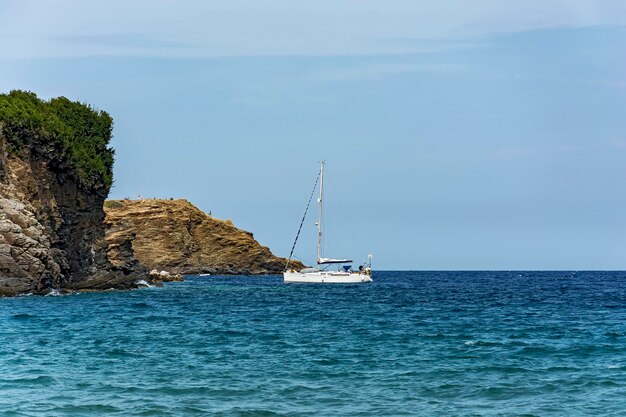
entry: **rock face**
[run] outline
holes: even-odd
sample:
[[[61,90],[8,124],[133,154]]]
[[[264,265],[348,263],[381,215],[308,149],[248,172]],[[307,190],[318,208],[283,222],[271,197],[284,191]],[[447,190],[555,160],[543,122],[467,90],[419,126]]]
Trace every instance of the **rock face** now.
[[[222,274],[267,274],[280,273],[285,269],[286,259],[274,256],[268,248],[260,245],[249,232],[237,228],[229,221],[219,220],[204,213],[186,200],[167,200],[145,199],[143,200],[113,200],[105,202],[107,241],[118,235],[134,235],[132,242],[132,250],[139,261],[149,269],[164,270],[174,274],[197,274],[201,273]],[[294,261],[290,264],[297,268],[304,267],[300,262]]]
[[[29,149],[20,158],[9,156],[2,148],[0,162],[0,243],[0,295],[13,295],[21,293],[46,293],[53,289],[87,289],[132,288],[137,279],[146,279],[146,270],[133,258],[130,234],[110,239],[110,245],[104,240],[103,215],[102,207],[105,197],[104,193],[82,190],[71,177],[62,172],[52,172],[40,155],[34,155]],[[0,148],[6,142],[0,134]],[[112,258],[112,263],[107,258],[108,252]]]
[[[102,165],[104,175],[98,175],[94,170],[100,155],[110,155],[112,164],[112,152],[95,139],[94,128],[90,123],[99,121],[102,115],[81,104],[69,102],[66,98],[54,104],[62,110],[85,111],[94,118],[81,119],[77,115],[72,124],[64,125],[61,117],[54,116],[53,124],[45,125],[56,109],[50,109],[51,102],[41,102],[34,94],[17,92],[14,96],[0,95],[0,296],[24,293],[45,294],[52,290],[117,289],[136,287],[136,280],[149,280],[146,270],[132,256],[132,234],[111,237],[105,241],[103,204],[111,184],[104,179],[110,172],[110,166]],[[78,157],[81,152],[85,154],[91,153],[89,162]],[[87,121],[80,129],[76,120]],[[82,141],[79,148],[72,140]],[[29,112],[19,113],[25,107]],[[62,143],[61,134],[66,135]],[[101,149],[90,149],[92,145]]]

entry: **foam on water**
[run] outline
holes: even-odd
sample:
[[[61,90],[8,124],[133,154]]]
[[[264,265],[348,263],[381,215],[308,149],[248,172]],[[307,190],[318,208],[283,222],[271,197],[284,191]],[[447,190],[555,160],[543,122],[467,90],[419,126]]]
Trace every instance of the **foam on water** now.
[[[19,297],[0,300],[0,415],[57,416],[285,415],[428,415],[621,415],[626,408],[626,373],[624,369],[626,337],[626,273],[593,272],[378,272],[370,285],[283,285],[281,277],[189,277],[186,282],[166,283],[164,287],[135,291],[89,292],[67,297]]]

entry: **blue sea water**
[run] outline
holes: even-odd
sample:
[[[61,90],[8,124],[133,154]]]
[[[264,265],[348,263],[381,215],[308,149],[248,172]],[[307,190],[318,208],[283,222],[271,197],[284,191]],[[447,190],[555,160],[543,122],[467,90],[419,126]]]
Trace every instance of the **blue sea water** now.
[[[188,416],[409,415],[440,416],[462,415],[509,416],[513,415],[626,416],[626,272],[377,272],[371,285],[284,285],[280,276],[255,277],[233,276],[190,277],[184,282],[132,291],[75,294],[64,296],[0,298],[0,416]]]

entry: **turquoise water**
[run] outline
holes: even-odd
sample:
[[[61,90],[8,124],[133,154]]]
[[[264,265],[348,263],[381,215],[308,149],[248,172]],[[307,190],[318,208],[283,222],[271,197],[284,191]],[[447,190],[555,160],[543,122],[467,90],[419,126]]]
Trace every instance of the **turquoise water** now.
[[[0,299],[0,416],[59,416],[310,415],[506,415],[626,415],[626,272],[378,272],[372,285],[283,285],[280,277],[191,277],[185,282],[134,291]]]

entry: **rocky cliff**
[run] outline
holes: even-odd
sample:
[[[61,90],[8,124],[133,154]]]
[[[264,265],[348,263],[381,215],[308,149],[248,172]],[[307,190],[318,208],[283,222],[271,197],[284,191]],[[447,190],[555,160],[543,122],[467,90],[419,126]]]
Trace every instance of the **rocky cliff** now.
[[[262,274],[281,273],[285,267],[286,259],[274,256],[268,248],[261,245],[254,239],[253,234],[237,228],[229,221],[219,220],[204,213],[186,200],[167,200],[145,199],[143,200],[112,200],[105,203],[107,239],[118,239],[122,236],[136,236],[132,240],[132,249],[139,262],[151,269],[165,270],[172,273],[187,274],[207,273],[218,274]],[[291,264],[296,268],[304,266],[298,261]]]
[[[134,287],[137,280],[147,279],[147,271],[132,256],[132,234],[104,237],[104,212],[102,207],[111,185],[112,175],[113,151],[107,146],[111,136],[112,121],[108,114],[79,103],[72,102],[63,97],[47,101],[40,100],[32,93],[14,91],[0,97],[0,296],[27,293],[43,294],[54,290],[128,288]]]

